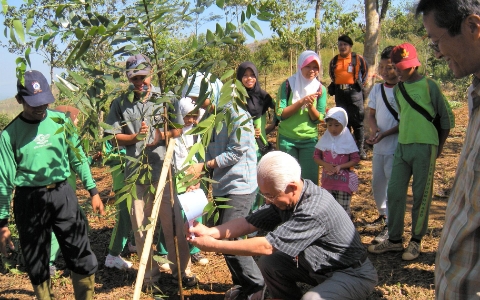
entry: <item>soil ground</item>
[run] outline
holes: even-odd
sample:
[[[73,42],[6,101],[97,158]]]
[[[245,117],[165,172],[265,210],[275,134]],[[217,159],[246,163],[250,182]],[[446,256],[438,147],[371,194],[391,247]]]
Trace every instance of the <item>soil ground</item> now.
[[[368,299],[434,299],[434,266],[436,250],[444,221],[445,210],[449,193],[452,186],[459,154],[463,143],[467,122],[467,109],[465,105],[454,110],[456,117],[456,127],[451,131],[442,155],[438,160],[435,174],[434,193],[430,214],[429,229],[423,241],[423,252],[417,260],[410,262],[402,261],[400,253],[389,253],[382,255],[368,255],[378,271],[379,279],[378,285]],[[134,262],[134,268],[127,270],[108,269],[103,265],[115,220],[114,215],[113,195],[111,191],[111,178],[105,167],[93,167],[92,172],[97,182],[102,198],[109,203],[106,207],[108,216],[100,218],[91,214],[86,207],[91,228],[90,239],[94,251],[99,261],[99,268],[96,274],[95,299],[132,299],[138,266],[137,255],[126,255],[126,258]],[[183,290],[184,299],[197,300],[222,300],[225,291],[231,287],[231,277],[222,256],[214,253],[205,253],[211,262],[205,266],[193,266],[192,270],[201,279],[197,287]],[[377,218],[378,215],[371,191],[371,152],[369,152],[369,160],[362,161],[356,170],[360,180],[359,192],[353,196],[352,207],[355,225],[361,236],[363,242],[367,247],[379,232],[382,228],[367,228],[366,224]],[[33,290],[27,275],[22,267],[7,271],[2,263],[0,270],[0,299],[34,299]],[[73,299],[73,291],[70,278],[61,276],[59,272],[52,280],[54,292],[58,299]],[[177,286],[171,283],[171,275],[165,274],[161,280],[160,286],[164,297],[171,299],[180,299]],[[411,222],[411,190],[408,191],[409,199],[405,221],[404,245],[406,246],[410,238]],[[88,195],[82,188],[80,183],[77,195],[81,201],[85,201]],[[142,293],[141,299],[155,299]]]

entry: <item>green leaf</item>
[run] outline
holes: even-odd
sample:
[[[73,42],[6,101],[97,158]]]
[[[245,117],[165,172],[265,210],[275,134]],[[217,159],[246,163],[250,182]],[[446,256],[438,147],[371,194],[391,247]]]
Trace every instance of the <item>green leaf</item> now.
[[[226,25],[226,28],[225,33],[228,34],[231,32],[234,32],[236,30],[236,26],[230,22],[229,21]]]
[[[259,25],[254,21],[252,21],[254,20],[250,21],[251,26],[257,31],[258,31],[258,32],[263,34],[261,29]]]
[[[84,41],[80,47],[76,55],[75,60],[77,60],[81,58],[88,50],[90,46],[92,41],[91,39],[88,39]]]
[[[224,81],[228,78],[232,76],[234,74],[234,70],[229,70],[225,72],[222,76],[220,80],[223,82]]]
[[[241,23],[243,24],[245,21],[245,19],[250,19],[251,15],[250,11],[250,7],[248,5],[247,8],[246,13],[244,12],[242,12],[242,16]]]
[[[98,29],[98,27],[96,26],[92,26],[90,30],[88,31],[88,35],[93,36],[97,33]]]
[[[225,1],[223,0],[216,0],[216,3],[217,7],[221,8],[222,9],[223,9],[225,5]]]
[[[64,5],[60,4],[60,6],[59,4],[55,12],[55,16],[58,18],[60,18],[62,15],[64,8],[65,10],[66,5]]]
[[[32,48],[28,47],[25,52],[25,59],[29,67],[31,67],[31,63],[30,58],[31,49]]]
[[[82,40],[84,36],[84,31],[80,28],[77,27],[75,30],[75,35],[78,40]]]
[[[27,17],[26,26],[26,30],[27,34],[29,32],[32,25],[33,25],[35,14],[34,10],[30,10],[28,13]]]
[[[221,39],[222,42],[226,44],[231,44],[229,45],[235,44],[235,41],[230,37],[225,37]]]
[[[254,32],[251,27],[247,24],[244,24],[243,27],[246,33],[252,37],[255,38],[255,36]]]
[[[87,80],[83,77],[77,73],[72,71],[67,71],[70,76],[78,83],[82,85],[83,85],[87,84]]]
[[[8,10],[8,7],[7,0],[2,0],[2,6],[4,15],[6,15]]]
[[[208,43],[210,43],[214,42],[215,38],[214,34],[209,30],[207,30],[206,39]]]
[[[267,21],[267,22],[271,20],[274,16],[273,14],[263,11],[261,13],[257,15],[257,20],[263,21]]]
[[[10,28],[10,38],[14,44],[19,45],[19,44],[15,36],[15,32],[13,28]]]
[[[17,19],[14,19],[13,22],[12,21],[16,33],[22,43],[25,43],[25,34],[23,26],[21,20]]]
[[[216,35],[220,37],[224,36],[224,31],[221,25],[217,23],[216,24]]]

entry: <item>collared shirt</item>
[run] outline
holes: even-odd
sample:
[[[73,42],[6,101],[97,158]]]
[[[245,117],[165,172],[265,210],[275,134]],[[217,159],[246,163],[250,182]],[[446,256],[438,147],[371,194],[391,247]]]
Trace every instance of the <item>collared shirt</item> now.
[[[435,266],[435,283],[437,299],[480,299],[480,293],[480,108],[480,80],[476,77],[469,91],[469,111],[470,117],[463,148],[458,163],[456,176],[446,211],[445,222],[438,248]]]
[[[166,150],[165,141],[161,140],[157,145],[150,147],[146,147],[147,144],[153,143],[155,136],[155,126],[162,122],[163,105],[149,101],[150,98],[145,101],[140,101],[137,99],[129,100],[126,93],[113,101],[108,116],[105,122],[113,127],[104,132],[112,134],[135,134],[140,131],[142,120],[146,123],[149,128],[149,133],[145,141],[140,141],[134,144],[125,146],[127,156],[137,158],[142,158],[143,164],[149,164],[152,169],[150,171],[145,168],[141,170],[138,179],[139,183],[148,184],[159,180],[160,175]],[[140,164],[127,159],[126,163],[125,178],[129,178],[133,174],[137,174]],[[160,90],[152,86],[152,91],[156,92]],[[151,172],[151,176],[147,175],[147,171]],[[163,132],[163,126],[159,129]]]
[[[290,256],[307,262],[314,272],[321,272],[326,269],[341,269],[348,268],[364,257],[366,251],[361,242],[360,237],[349,217],[345,211],[329,192],[308,180],[304,180],[304,184],[299,201],[293,210],[281,210],[273,205],[266,205],[254,213],[246,217],[247,221],[255,227],[270,231],[266,236],[267,241],[276,249]]]

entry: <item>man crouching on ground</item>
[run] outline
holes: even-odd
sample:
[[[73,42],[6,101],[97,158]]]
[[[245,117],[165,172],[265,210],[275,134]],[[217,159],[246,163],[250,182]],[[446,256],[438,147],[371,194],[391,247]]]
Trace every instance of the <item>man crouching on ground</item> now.
[[[195,238],[188,238],[191,243],[203,250],[235,255],[262,255],[258,263],[271,297],[279,299],[366,299],[378,282],[377,273],[367,256],[366,251],[354,226],[345,211],[327,191],[308,180],[301,179],[301,170],[297,161],[290,155],[278,150],[265,155],[260,161],[257,168],[257,179],[260,191],[268,204],[245,218],[238,218],[218,226],[210,228],[198,223],[188,231],[195,234]],[[254,232],[260,229],[270,232],[264,237],[258,237],[242,240],[227,240]],[[304,295],[295,282],[302,282],[315,286]]]

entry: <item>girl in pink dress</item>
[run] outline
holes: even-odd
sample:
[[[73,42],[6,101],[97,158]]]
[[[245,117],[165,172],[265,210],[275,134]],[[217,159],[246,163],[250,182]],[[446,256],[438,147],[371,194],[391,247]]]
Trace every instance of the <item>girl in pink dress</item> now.
[[[327,125],[327,130],[316,145],[314,153],[314,161],[318,164],[323,167],[321,182],[321,186],[330,192],[351,218],[350,204],[352,193],[358,190],[358,178],[352,168],[360,162],[359,150],[351,134],[346,126],[348,122],[348,117],[346,111],[342,108],[337,107],[329,109],[324,119]]]

